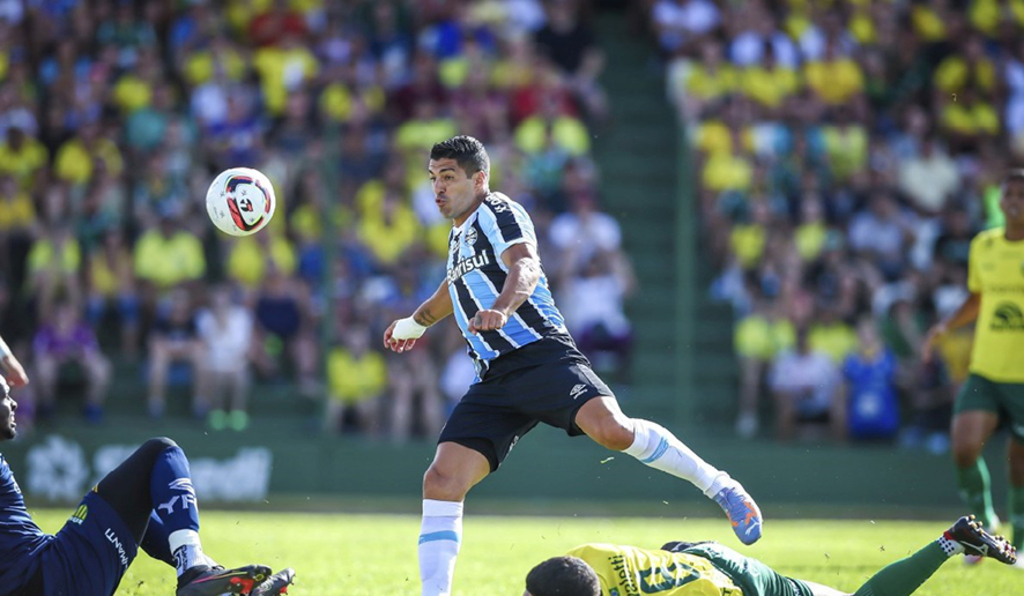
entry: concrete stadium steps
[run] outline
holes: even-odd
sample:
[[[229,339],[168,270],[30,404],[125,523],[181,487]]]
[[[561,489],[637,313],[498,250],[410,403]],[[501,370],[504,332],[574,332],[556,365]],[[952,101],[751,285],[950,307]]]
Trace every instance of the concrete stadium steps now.
[[[205,428],[205,422],[191,419],[192,392],[189,384],[170,384],[166,393],[166,411],[163,418],[154,421],[147,414],[146,360],[130,361],[117,355],[111,359],[114,369],[106,403],[103,427],[122,428],[138,426],[160,433],[165,428]],[[322,410],[321,402],[313,403],[300,396],[296,385],[288,382],[256,382],[251,387],[249,398],[250,427],[247,432],[277,429],[295,429],[301,433],[310,426],[312,419]],[[56,415],[52,421],[44,423],[44,428],[55,429],[65,424],[79,423],[84,402],[84,379],[79,372],[73,372],[59,386]]]
[[[623,245],[633,264],[638,280],[638,292],[627,304],[627,313],[633,323],[635,340],[630,390],[621,396],[631,414],[669,420],[675,416],[678,397],[675,393],[676,305],[674,282],[676,156],[675,129],[672,111],[665,98],[663,77],[652,47],[647,40],[632,36],[622,15],[607,12],[596,19],[597,37],[606,56],[606,65],[601,82],[608,95],[611,113],[610,120],[593,138],[593,154],[600,168],[601,209],[616,217],[622,227]]]
[[[695,384],[700,390],[698,414],[701,419],[710,423],[731,424],[735,416],[738,396],[739,370],[733,348],[734,315],[731,305],[714,302],[705,296],[716,272],[699,258],[695,281],[699,298],[695,302],[695,341],[698,348],[694,353],[694,366]]]

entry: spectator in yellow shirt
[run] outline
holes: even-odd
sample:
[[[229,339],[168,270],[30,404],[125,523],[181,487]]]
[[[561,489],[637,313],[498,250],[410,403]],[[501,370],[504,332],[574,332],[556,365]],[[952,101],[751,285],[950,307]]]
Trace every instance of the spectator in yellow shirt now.
[[[986,137],[991,138],[997,136],[1001,130],[1000,116],[993,104],[979,96],[978,92],[971,88],[967,88],[957,94],[957,100],[945,99],[939,113],[939,124],[950,138],[955,146],[972,146],[978,141]]]
[[[867,166],[868,156],[868,132],[865,127],[855,120],[851,110],[843,105],[835,110],[836,117],[835,122],[822,128],[822,133],[832,173],[836,181],[843,183],[847,182],[851,177],[865,170]]]
[[[16,179],[10,175],[0,175],[0,251],[7,251],[7,240],[14,236],[26,237],[36,225],[37,219],[34,204],[29,194],[18,187]],[[10,264],[5,260],[0,260],[0,264],[5,270],[10,271]]]
[[[133,268],[131,252],[118,228],[111,228],[103,235],[103,243],[89,255],[85,276],[87,297],[86,304],[86,319],[96,329],[108,311],[115,308],[119,319],[122,352],[130,357],[134,356],[138,347],[139,329],[139,300]]]
[[[739,88],[747,96],[769,111],[769,115],[774,114],[782,105],[784,100],[798,92],[802,85],[800,74],[796,70],[779,65],[776,61],[773,46],[770,41],[765,41],[761,64],[752,65],[742,70],[739,75]]]
[[[421,228],[415,214],[393,190],[387,189],[379,212],[364,212],[359,220],[357,232],[359,240],[364,243],[378,264],[385,268],[394,265],[403,254],[421,238]]]
[[[34,186],[39,175],[47,164],[48,158],[48,152],[43,144],[36,139],[29,136],[20,128],[13,126],[7,129],[6,140],[0,143],[0,175],[9,175],[13,176],[22,190],[28,190]]]
[[[27,282],[24,287],[25,292],[36,299],[37,310],[43,317],[48,316],[50,309],[58,295],[63,295],[76,304],[80,304],[79,298],[81,291],[78,275],[82,261],[80,245],[73,235],[70,223],[62,221],[55,221],[42,229],[39,236],[32,245],[26,259],[26,268]]]
[[[685,79],[684,102],[686,112],[689,117],[695,117],[703,113],[705,106],[710,103],[718,100],[737,89],[738,83],[738,74],[732,66],[724,62],[722,45],[717,42],[709,42],[701,45],[701,60],[692,67],[689,76]]]
[[[996,66],[985,54],[982,40],[977,36],[972,36],[959,45],[958,51],[954,52],[942,61],[936,69],[933,76],[933,84],[939,90],[945,93],[950,94],[961,91],[967,87],[973,87],[977,90],[991,93],[995,90],[996,80]]]
[[[124,165],[120,150],[108,136],[102,135],[98,125],[93,122],[83,126],[78,136],[70,139],[61,146],[57,153],[54,166],[54,173],[58,179],[77,185],[84,185],[91,181],[93,172],[93,159],[103,160],[112,176],[117,177],[121,175]]]
[[[864,78],[860,66],[851,58],[843,55],[838,51],[837,42],[833,38],[826,41],[825,54],[821,61],[811,62],[805,66],[804,73],[808,85],[823,102],[830,105],[834,105],[846,103],[862,92],[864,87]]]
[[[384,357],[378,352],[370,348],[370,331],[362,326],[352,326],[344,332],[344,345],[333,348],[327,357],[326,370],[328,394],[324,421],[326,430],[343,431],[353,427],[362,433],[375,433],[380,430],[381,422],[380,400],[388,384],[388,375]]]
[[[760,295],[760,289],[754,288],[755,298],[752,312],[737,322],[734,331],[734,348],[740,364],[740,382],[739,413],[736,423],[736,433],[743,438],[753,438],[760,425],[757,413],[761,390],[769,364],[782,352],[794,348],[797,328],[784,316],[784,306],[780,300]]]
[[[859,344],[856,332],[852,326],[843,321],[837,306],[830,304],[819,304],[817,315],[808,332],[808,342],[812,350],[826,354],[837,366],[841,365],[845,358],[857,348]]]
[[[206,272],[206,261],[202,245],[198,237],[181,227],[176,214],[165,211],[161,215],[159,225],[144,232],[136,241],[134,255],[134,267],[137,278],[146,286],[145,290],[151,300],[158,293],[163,293],[181,284],[192,285],[202,279]]]
[[[528,155],[544,151],[549,136],[555,146],[559,147],[573,157],[585,155],[590,151],[590,134],[584,123],[574,116],[560,113],[559,102],[551,95],[547,95],[542,101],[540,111],[522,121],[514,132],[515,146]]]
[[[969,20],[974,27],[990,38],[998,38],[999,28],[1003,23],[1008,22],[1018,30],[1024,25],[1024,0],[973,0],[968,11]]]
[[[228,278],[239,283],[248,290],[255,290],[264,279],[268,262],[289,277],[294,273],[296,266],[296,258],[295,251],[291,243],[284,234],[267,232],[235,239],[229,251],[226,268]]]
[[[268,46],[256,51],[253,64],[260,76],[261,86],[267,111],[272,115],[280,115],[284,108],[288,94],[296,90],[318,76],[319,72],[319,64],[314,56],[294,34],[286,33],[279,46]]]
[[[731,141],[728,152],[720,151],[710,154],[704,164],[702,172],[702,184],[706,189],[716,192],[731,190],[743,192],[749,191],[752,186],[754,171],[754,164],[744,142],[744,132],[742,128],[735,124],[730,127]]]

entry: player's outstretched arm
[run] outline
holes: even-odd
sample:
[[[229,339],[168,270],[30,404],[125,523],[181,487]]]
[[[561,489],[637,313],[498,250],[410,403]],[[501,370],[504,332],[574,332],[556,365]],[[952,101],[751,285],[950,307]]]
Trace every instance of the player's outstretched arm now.
[[[536,248],[532,243],[524,242],[510,246],[500,255],[508,270],[507,276],[502,289],[491,308],[480,310],[470,322],[468,328],[471,333],[502,328],[513,313],[531,296],[539,281],[541,273],[540,261],[537,255]]]
[[[964,326],[976,320],[980,311],[981,294],[972,292],[960,307],[944,320],[939,322],[930,329],[925,339],[922,351],[922,358],[925,363],[930,362],[936,344],[943,334]]]
[[[384,333],[383,339],[385,347],[399,353],[409,350],[430,326],[452,314],[454,309],[448,289],[447,278],[441,284],[434,294],[420,305],[411,317],[397,320],[391,323]]]
[[[24,386],[28,384],[29,380],[24,368],[11,351],[4,340],[0,337],[0,366],[11,388],[16,388]]]

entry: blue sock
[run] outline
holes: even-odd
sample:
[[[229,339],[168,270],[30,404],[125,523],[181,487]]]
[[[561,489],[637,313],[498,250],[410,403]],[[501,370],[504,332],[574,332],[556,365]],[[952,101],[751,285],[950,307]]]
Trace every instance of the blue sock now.
[[[179,530],[191,530],[198,533],[199,527],[199,517],[195,493],[192,483],[188,460],[180,447],[174,446],[166,449],[158,456],[154,464],[151,476],[151,493],[154,510],[165,527],[165,532],[169,535]]]
[[[167,536],[167,542],[179,577],[192,568],[198,565],[206,564],[199,537],[199,520],[198,507],[190,473],[188,461],[180,447],[174,446],[166,449],[158,456],[154,464],[151,476],[151,496],[155,513],[162,523],[163,531]]]
[[[160,517],[153,511],[151,513],[147,528],[140,546],[150,557],[167,563],[172,566],[175,566],[175,561],[170,550],[169,541],[169,534]]]

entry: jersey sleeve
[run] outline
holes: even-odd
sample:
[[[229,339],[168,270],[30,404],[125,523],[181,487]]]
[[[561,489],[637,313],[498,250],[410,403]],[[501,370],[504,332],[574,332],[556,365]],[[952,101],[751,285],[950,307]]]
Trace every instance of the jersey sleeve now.
[[[980,293],[982,289],[981,273],[978,262],[979,242],[980,237],[977,237],[971,242],[969,250],[968,269],[968,281],[967,283],[969,291],[973,293]]]
[[[522,206],[512,201],[489,197],[485,202],[479,221],[482,230],[493,247],[498,259],[512,245],[523,243],[537,244],[534,227],[531,219]]]

